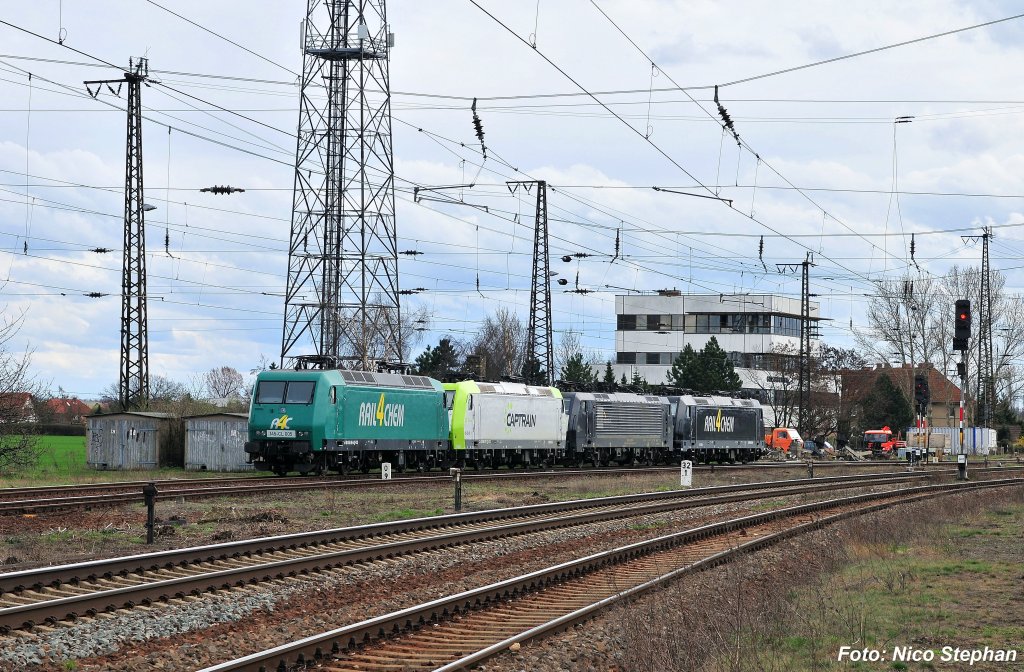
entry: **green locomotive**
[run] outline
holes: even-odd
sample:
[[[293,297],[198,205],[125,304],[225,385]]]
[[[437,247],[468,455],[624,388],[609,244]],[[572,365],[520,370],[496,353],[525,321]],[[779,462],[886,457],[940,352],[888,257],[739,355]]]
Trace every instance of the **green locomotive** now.
[[[346,473],[352,470],[367,471],[388,461],[399,471],[409,468],[427,469],[448,464],[449,419],[443,403],[444,392],[440,383],[428,377],[340,370],[272,370],[259,373],[254,389],[250,411],[248,440],[244,449],[257,470],[268,470],[282,475],[288,472],[319,473],[330,470]]]

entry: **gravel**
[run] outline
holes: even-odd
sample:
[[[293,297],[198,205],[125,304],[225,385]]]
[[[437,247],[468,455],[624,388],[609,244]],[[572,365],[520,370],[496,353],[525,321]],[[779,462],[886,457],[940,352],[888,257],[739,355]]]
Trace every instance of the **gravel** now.
[[[564,528],[370,563],[157,605],[34,630],[30,633],[16,632],[0,641],[0,670],[50,669],[75,660],[74,670],[193,669],[443,596],[591,553],[748,512],[753,505],[727,504]],[[567,649],[569,657],[540,655],[554,666],[543,669],[606,669],[617,664],[606,634],[583,634],[577,628],[569,632],[580,640]],[[786,499],[795,503],[830,497],[831,493]],[[598,652],[595,660],[580,659],[578,651]],[[546,649],[525,646],[518,657]],[[538,669],[539,660],[529,660],[521,669]],[[780,505],[783,498],[772,498],[773,505]]]

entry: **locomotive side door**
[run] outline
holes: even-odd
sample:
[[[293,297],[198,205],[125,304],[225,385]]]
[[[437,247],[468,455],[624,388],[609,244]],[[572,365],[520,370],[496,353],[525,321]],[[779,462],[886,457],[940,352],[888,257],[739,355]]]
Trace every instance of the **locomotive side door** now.
[[[584,400],[581,404],[581,410],[579,420],[579,433],[585,438],[587,443],[591,443],[593,439],[593,421],[592,417],[593,409],[593,402]]]
[[[465,439],[466,448],[475,447],[475,441],[478,439],[476,427],[476,411],[474,408],[474,394],[468,394],[466,402],[466,408],[463,426],[463,435]]]

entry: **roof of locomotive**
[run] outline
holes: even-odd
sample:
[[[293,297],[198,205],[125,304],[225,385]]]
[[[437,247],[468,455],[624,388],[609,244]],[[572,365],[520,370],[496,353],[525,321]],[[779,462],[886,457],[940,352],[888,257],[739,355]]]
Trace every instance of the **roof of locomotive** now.
[[[608,393],[578,392],[566,392],[565,397],[571,399],[578,399],[582,401],[614,401],[628,403],[648,403],[669,404],[668,398],[654,395],[643,395],[625,392]]]
[[[558,398],[562,398],[562,394],[556,387],[534,386],[510,382],[500,382],[496,383],[469,381],[461,381],[456,383],[443,383],[443,388],[448,391],[456,391],[461,389],[469,393],[520,395],[525,396],[544,396]]]
[[[692,406],[731,406],[758,408],[762,406],[757,399],[744,399],[721,396],[707,395],[709,396],[691,395],[673,395],[666,398],[674,402],[680,402],[685,405]]]
[[[326,379],[329,384],[340,385],[418,389],[440,391],[444,390],[441,383],[434,379],[424,376],[412,376],[408,375],[332,369],[321,370],[315,369],[276,369],[259,372],[258,380],[314,380],[320,378]]]

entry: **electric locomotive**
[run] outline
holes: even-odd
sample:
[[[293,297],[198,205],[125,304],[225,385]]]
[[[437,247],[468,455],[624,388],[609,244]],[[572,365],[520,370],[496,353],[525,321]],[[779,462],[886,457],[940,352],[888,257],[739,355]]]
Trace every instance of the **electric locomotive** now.
[[[712,461],[734,463],[739,461],[744,463],[761,458],[763,450],[763,411],[758,401],[753,399],[738,399],[716,396],[705,397],[692,395],[668,396],[675,421],[671,462],[677,462],[682,459],[708,464]]]
[[[569,461],[579,467],[589,462],[597,466],[607,466],[613,461],[621,465],[637,463],[652,464],[668,456],[672,445],[672,422],[669,400],[664,397],[626,393],[598,393],[574,392],[565,394],[568,415],[567,456]]]
[[[399,471],[409,468],[426,469],[447,464],[449,457],[449,419],[443,404],[444,390],[439,382],[428,377],[340,370],[270,370],[258,374],[251,403],[248,440],[244,449],[257,470],[269,470],[281,475],[291,471],[317,474],[331,469],[343,473],[356,469],[367,471],[383,462],[389,462]]]
[[[497,383],[464,381],[444,384],[446,407],[450,413],[451,445],[457,461],[476,467],[519,466],[552,464],[563,459],[568,419],[564,411],[562,395],[558,389],[505,382]]]

